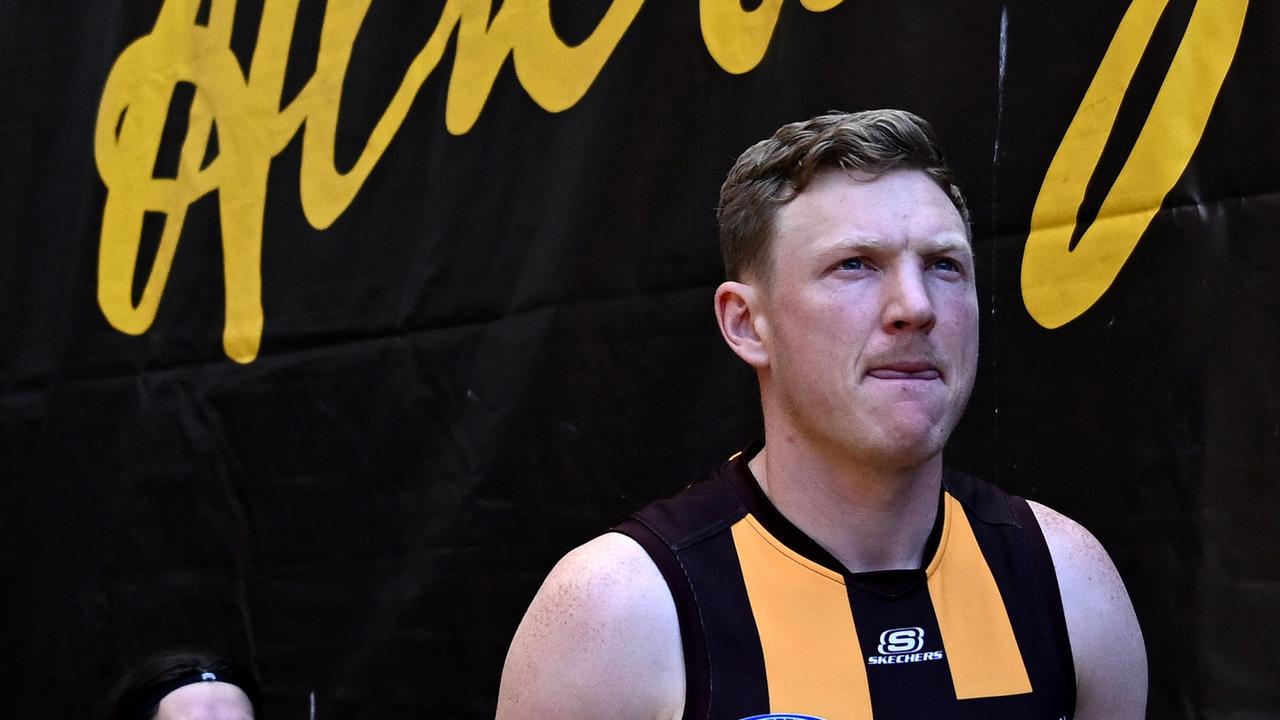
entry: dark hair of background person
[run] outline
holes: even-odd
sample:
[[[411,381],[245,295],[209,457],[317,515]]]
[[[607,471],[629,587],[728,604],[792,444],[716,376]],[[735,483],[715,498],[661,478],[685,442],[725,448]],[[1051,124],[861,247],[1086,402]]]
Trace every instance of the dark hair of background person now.
[[[970,215],[958,182],[946,161],[930,123],[907,111],[887,109],[848,113],[834,111],[803,121],[783,125],[769,138],[750,147],[737,159],[721,189],[717,215],[721,248],[728,280],[741,280],[748,274],[767,284],[773,263],[767,261],[776,210],[804,190],[818,170],[830,167],[877,176],[898,169],[922,170],[946,193],[959,212],[969,233]]]
[[[260,689],[252,673],[242,666],[215,654],[199,650],[176,650],[156,653],[147,657],[129,669],[104,700],[97,715],[98,720],[149,720],[155,716],[160,701],[170,692],[189,683],[183,682],[206,672],[214,673],[220,681],[236,685],[247,695],[257,718],[260,698]]]

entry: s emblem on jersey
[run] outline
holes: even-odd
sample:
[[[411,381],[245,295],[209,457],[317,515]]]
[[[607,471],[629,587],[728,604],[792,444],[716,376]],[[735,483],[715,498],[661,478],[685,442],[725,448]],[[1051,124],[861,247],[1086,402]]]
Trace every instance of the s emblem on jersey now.
[[[924,642],[924,631],[919,626],[886,630],[880,635],[878,651],[882,655],[917,652],[923,648]]]
[[[924,631],[921,627],[908,627],[887,630],[881,633],[877,649],[879,654],[867,658],[868,665],[890,665],[941,660],[943,656],[942,650],[922,652],[925,644]]]

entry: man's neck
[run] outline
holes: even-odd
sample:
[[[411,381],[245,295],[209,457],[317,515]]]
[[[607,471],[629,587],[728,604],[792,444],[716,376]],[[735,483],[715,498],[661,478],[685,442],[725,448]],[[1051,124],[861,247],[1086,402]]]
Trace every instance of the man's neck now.
[[[920,465],[903,468],[872,467],[822,452],[800,440],[768,443],[748,464],[769,500],[790,521],[842,563],[849,572],[918,568],[923,564],[925,544],[936,519],[943,467],[940,454]]]

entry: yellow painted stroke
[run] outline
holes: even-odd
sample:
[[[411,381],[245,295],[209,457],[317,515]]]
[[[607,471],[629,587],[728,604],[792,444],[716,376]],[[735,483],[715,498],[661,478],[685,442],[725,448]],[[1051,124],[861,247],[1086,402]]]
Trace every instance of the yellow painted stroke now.
[[[744,10],[741,0],[702,0],[700,4],[700,25],[706,47],[714,60],[726,71],[733,74],[747,73],[757,66],[766,52],[776,26],[783,0],[765,0],[753,10]],[[843,0],[801,0],[802,6],[811,11],[822,12],[839,5]]]
[[[1112,129],[1123,98],[1167,0],[1134,0],[1128,9],[1048,169],[1034,207],[1022,265],[1021,286],[1025,305],[1032,318],[1046,329],[1060,327],[1090,308],[1112,283],[1166,197],[1184,171],[1201,138],[1241,36],[1248,0],[1201,0],[1197,2],[1187,28],[1148,117],[1125,164],[1103,202],[1096,220],[1083,234],[1076,249],[1068,250],[1079,208]]]

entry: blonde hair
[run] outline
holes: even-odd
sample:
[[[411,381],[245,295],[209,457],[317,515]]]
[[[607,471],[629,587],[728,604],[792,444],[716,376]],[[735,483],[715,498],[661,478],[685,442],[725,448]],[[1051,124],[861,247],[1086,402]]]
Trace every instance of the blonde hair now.
[[[849,113],[833,112],[780,127],[771,137],[750,147],[737,159],[721,189],[717,216],[720,242],[727,278],[738,281],[749,275],[767,283],[772,268],[767,261],[776,210],[802,192],[820,169],[830,167],[877,176],[896,169],[916,169],[925,173],[949,196],[969,231],[970,217],[964,197],[928,122],[910,112],[888,109]]]

